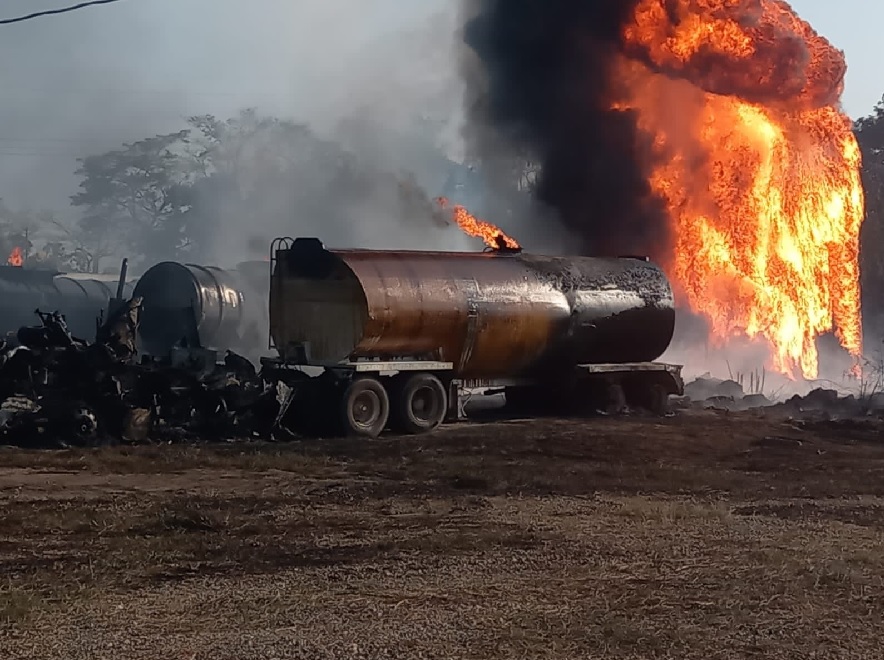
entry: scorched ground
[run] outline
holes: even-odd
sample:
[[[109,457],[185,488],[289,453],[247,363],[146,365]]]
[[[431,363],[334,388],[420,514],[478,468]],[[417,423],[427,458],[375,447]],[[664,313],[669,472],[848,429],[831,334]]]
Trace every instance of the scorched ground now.
[[[270,658],[653,658],[716,659],[875,658],[884,634],[884,558],[884,459],[879,426],[867,422],[795,425],[752,414],[708,414],[666,420],[524,421],[446,427],[430,437],[310,443],[112,448],[58,452],[0,451],[0,655],[11,660],[143,659],[256,660]]]

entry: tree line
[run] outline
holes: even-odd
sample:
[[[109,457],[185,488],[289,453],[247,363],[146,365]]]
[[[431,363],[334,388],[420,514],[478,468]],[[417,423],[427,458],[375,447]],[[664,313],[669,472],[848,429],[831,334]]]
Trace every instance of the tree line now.
[[[16,246],[25,253],[30,266],[96,274],[114,266],[111,259],[126,255],[136,267],[162,260],[212,261],[222,233],[226,236],[232,227],[286,231],[301,217],[310,217],[320,226],[336,225],[344,232],[356,208],[382,198],[390,212],[430,216],[430,199],[413,178],[387,169],[336,141],[321,137],[306,125],[244,110],[234,117],[223,121],[212,115],[192,116],[182,130],[146,138],[110,151],[78,159],[79,190],[70,200],[79,217],[73,222],[60,222],[52,212],[14,211],[0,201],[0,254],[9,254]],[[428,153],[420,154],[450,164],[429,136],[416,146]]]
[[[862,154],[862,181],[865,195],[866,215],[860,234],[860,267],[862,291],[862,304],[866,350],[876,356],[882,348],[881,342],[884,337],[884,298],[881,294],[884,289],[884,97],[871,113],[855,122],[854,129]]]
[[[11,209],[0,201],[0,256],[20,247],[30,265],[70,271],[96,273],[115,265],[110,259],[126,255],[137,265],[165,259],[212,261],[219,236],[227,236],[232,226],[284,231],[303,217],[313,218],[324,228],[337,226],[344,233],[353,222],[353,210],[384,193],[386,213],[392,203],[404,217],[430,215],[428,196],[412,177],[385,170],[369,156],[318,135],[306,125],[245,110],[225,121],[210,115],[189,117],[183,130],[147,138],[78,161],[79,191],[70,199],[79,219],[61,223],[53,213]],[[871,113],[854,123],[863,158],[862,177],[866,200],[866,216],[861,235],[861,270],[866,328],[876,337],[884,337],[884,302],[878,293],[884,289],[884,97]],[[426,119],[414,127],[422,161],[451,164],[432,140],[439,127]],[[515,158],[507,177],[512,190],[531,193],[537,172],[528,160]],[[340,134],[379,135],[380,126],[342,125]],[[265,240],[257,240],[256,250],[266,251]],[[474,189],[486,187],[475,179]]]

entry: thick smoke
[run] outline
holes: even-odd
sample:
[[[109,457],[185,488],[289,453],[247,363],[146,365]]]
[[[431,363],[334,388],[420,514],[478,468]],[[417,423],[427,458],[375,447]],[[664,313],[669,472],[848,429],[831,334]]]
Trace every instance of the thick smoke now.
[[[581,241],[584,253],[612,255],[638,253],[667,261],[672,246],[667,212],[647,184],[650,168],[663,157],[647,133],[637,129],[637,115],[623,104],[634,94],[635,81],[625,80],[627,60],[660,74],[670,82],[659,98],[656,112],[670,133],[681,134],[704,91],[769,104],[786,101],[795,109],[838,103],[845,71],[843,55],[813,33],[786,5],[770,3],[762,16],[762,4],[756,0],[728,3],[711,9],[709,3],[659,3],[669,14],[642,23],[646,33],[636,38],[632,21],[638,0],[464,0],[466,51],[461,68],[467,87],[468,124],[464,136],[479,159],[507,167],[507,161],[526,152],[542,166],[537,195]],[[684,61],[662,47],[690,12],[703,15],[711,28],[753,39],[752,57],[725,52],[707,43]],[[692,144],[683,144],[683,151],[695,170],[709,166]]]
[[[467,86],[467,142],[484,163],[501,162],[500,154],[509,149],[509,158],[525,150],[542,165],[536,196],[556,211],[562,223],[580,239],[579,251],[600,255],[645,254],[656,258],[668,247],[667,225],[662,207],[652,195],[640,163],[647,160],[643,155],[644,145],[631,113],[610,111],[617,83],[610,67],[619,50],[620,33],[636,2],[631,0],[478,0],[466,3],[465,41],[471,49],[464,58],[463,70]]]
[[[233,213],[225,201],[241,197],[231,189],[204,190],[218,213],[205,220],[202,242],[193,257],[228,264],[267,253],[267,239],[276,235],[317,235],[331,245],[399,247],[477,248],[455,228],[439,226],[428,201],[442,192],[458,133],[452,127],[461,109],[460,82],[453,62],[454,16],[438,13],[447,7],[443,0],[409,3],[398,0],[377,0],[370,8],[355,0],[264,0],[252,4],[231,0],[155,0],[114,4],[4,27],[0,53],[9,64],[0,74],[5,103],[0,112],[0,198],[14,208],[50,209],[64,221],[76,221],[83,209],[69,207],[69,196],[77,191],[76,159],[116,149],[122,144],[183,129],[188,116],[211,114],[223,121],[245,108],[256,108],[259,114],[306,125],[315,136],[357,157],[365,174],[357,191],[336,189],[333,172],[318,170],[312,180],[325,186],[310,193],[311,208],[284,208],[281,193]],[[365,143],[378,126],[407,142],[422,134],[421,121],[435,123],[439,139],[396,159],[389,151],[369,150]],[[279,172],[257,157],[244,160],[244,180],[261,181]],[[12,0],[4,5],[4,17],[57,6],[47,1]],[[287,189],[305,188],[310,182],[290,181]],[[346,137],[340,126],[350,121]]]

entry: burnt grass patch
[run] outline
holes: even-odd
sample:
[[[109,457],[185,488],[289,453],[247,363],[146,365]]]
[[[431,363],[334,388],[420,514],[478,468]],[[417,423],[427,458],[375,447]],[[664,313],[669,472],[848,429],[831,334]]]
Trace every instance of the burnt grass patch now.
[[[373,641],[373,621],[406,621],[417,632],[410,653],[437,654],[452,647],[442,637],[447,625],[470,630],[485,657],[569,657],[588,644],[612,657],[715,657],[721,646],[767,657],[807,657],[814,648],[829,648],[838,657],[864,657],[884,632],[884,562],[879,551],[884,525],[884,448],[878,427],[851,428],[844,436],[837,425],[805,426],[741,415],[702,415],[659,420],[524,421],[451,426],[428,438],[383,437],[376,441],[199,444],[48,451],[1,450],[0,459],[0,645],[41,638],[60,620],[139,630],[140,610],[124,623],[115,619],[117,603],[144,602],[144,632],[182,625],[195,634],[212,631],[217,616],[232,617],[233,629],[316,628],[315,619],[346,622],[366,607],[376,614],[362,622],[361,637]],[[211,615],[194,614],[193,600],[218,602]],[[162,618],[179,606],[191,613],[185,621]],[[13,657],[36,657],[32,647]]]

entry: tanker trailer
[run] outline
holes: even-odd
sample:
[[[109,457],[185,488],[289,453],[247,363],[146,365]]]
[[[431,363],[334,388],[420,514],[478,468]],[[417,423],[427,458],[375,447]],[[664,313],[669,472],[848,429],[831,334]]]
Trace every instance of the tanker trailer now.
[[[328,250],[316,238],[278,239],[271,248],[270,339],[278,357],[262,360],[265,368],[293,385],[292,405],[301,411],[291,417],[325,417],[322,432],[329,432],[331,422],[344,434],[376,437],[386,426],[403,433],[429,432],[458,413],[459,391],[468,386],[505,386],[508,399],[519,404],[556,402],[588,405],[601,398],[621,409],[628,402],[663,413],[669,394],[682,394],[681,367],[653,362],[665,352],[674,333],[675,313],[672,289],[662,270],[644,258],[546,257],[505,250],[477,253],[351,250]],[[322,369],[318,376],[307,376],[306,366]]]
[[[117,293],[119,277],[114,275],[64,274],[54,271],[16,267],[0,266],[0,327],[7,340],[15,342],[14,335],[20,327],[36,325],[38,320],[34,313],[35,309],[47,312],[58,311],[63,314],[69,329],[76,338],[94,339],[97,319],[107,313],[109,304]],[[123,295],[131,295],[133,282],[123,282]]]
[[[245,262],[230,270],[209,266],[171,262],[160,262],[149,269],[141,276],[133,294],[142,297],[142,308],[139,331],[140,348],[146,353],[156,357],[166,357],[177,347],[240,351],[258,358],[262,347],[266,347],[268,268],[268,262]]]

